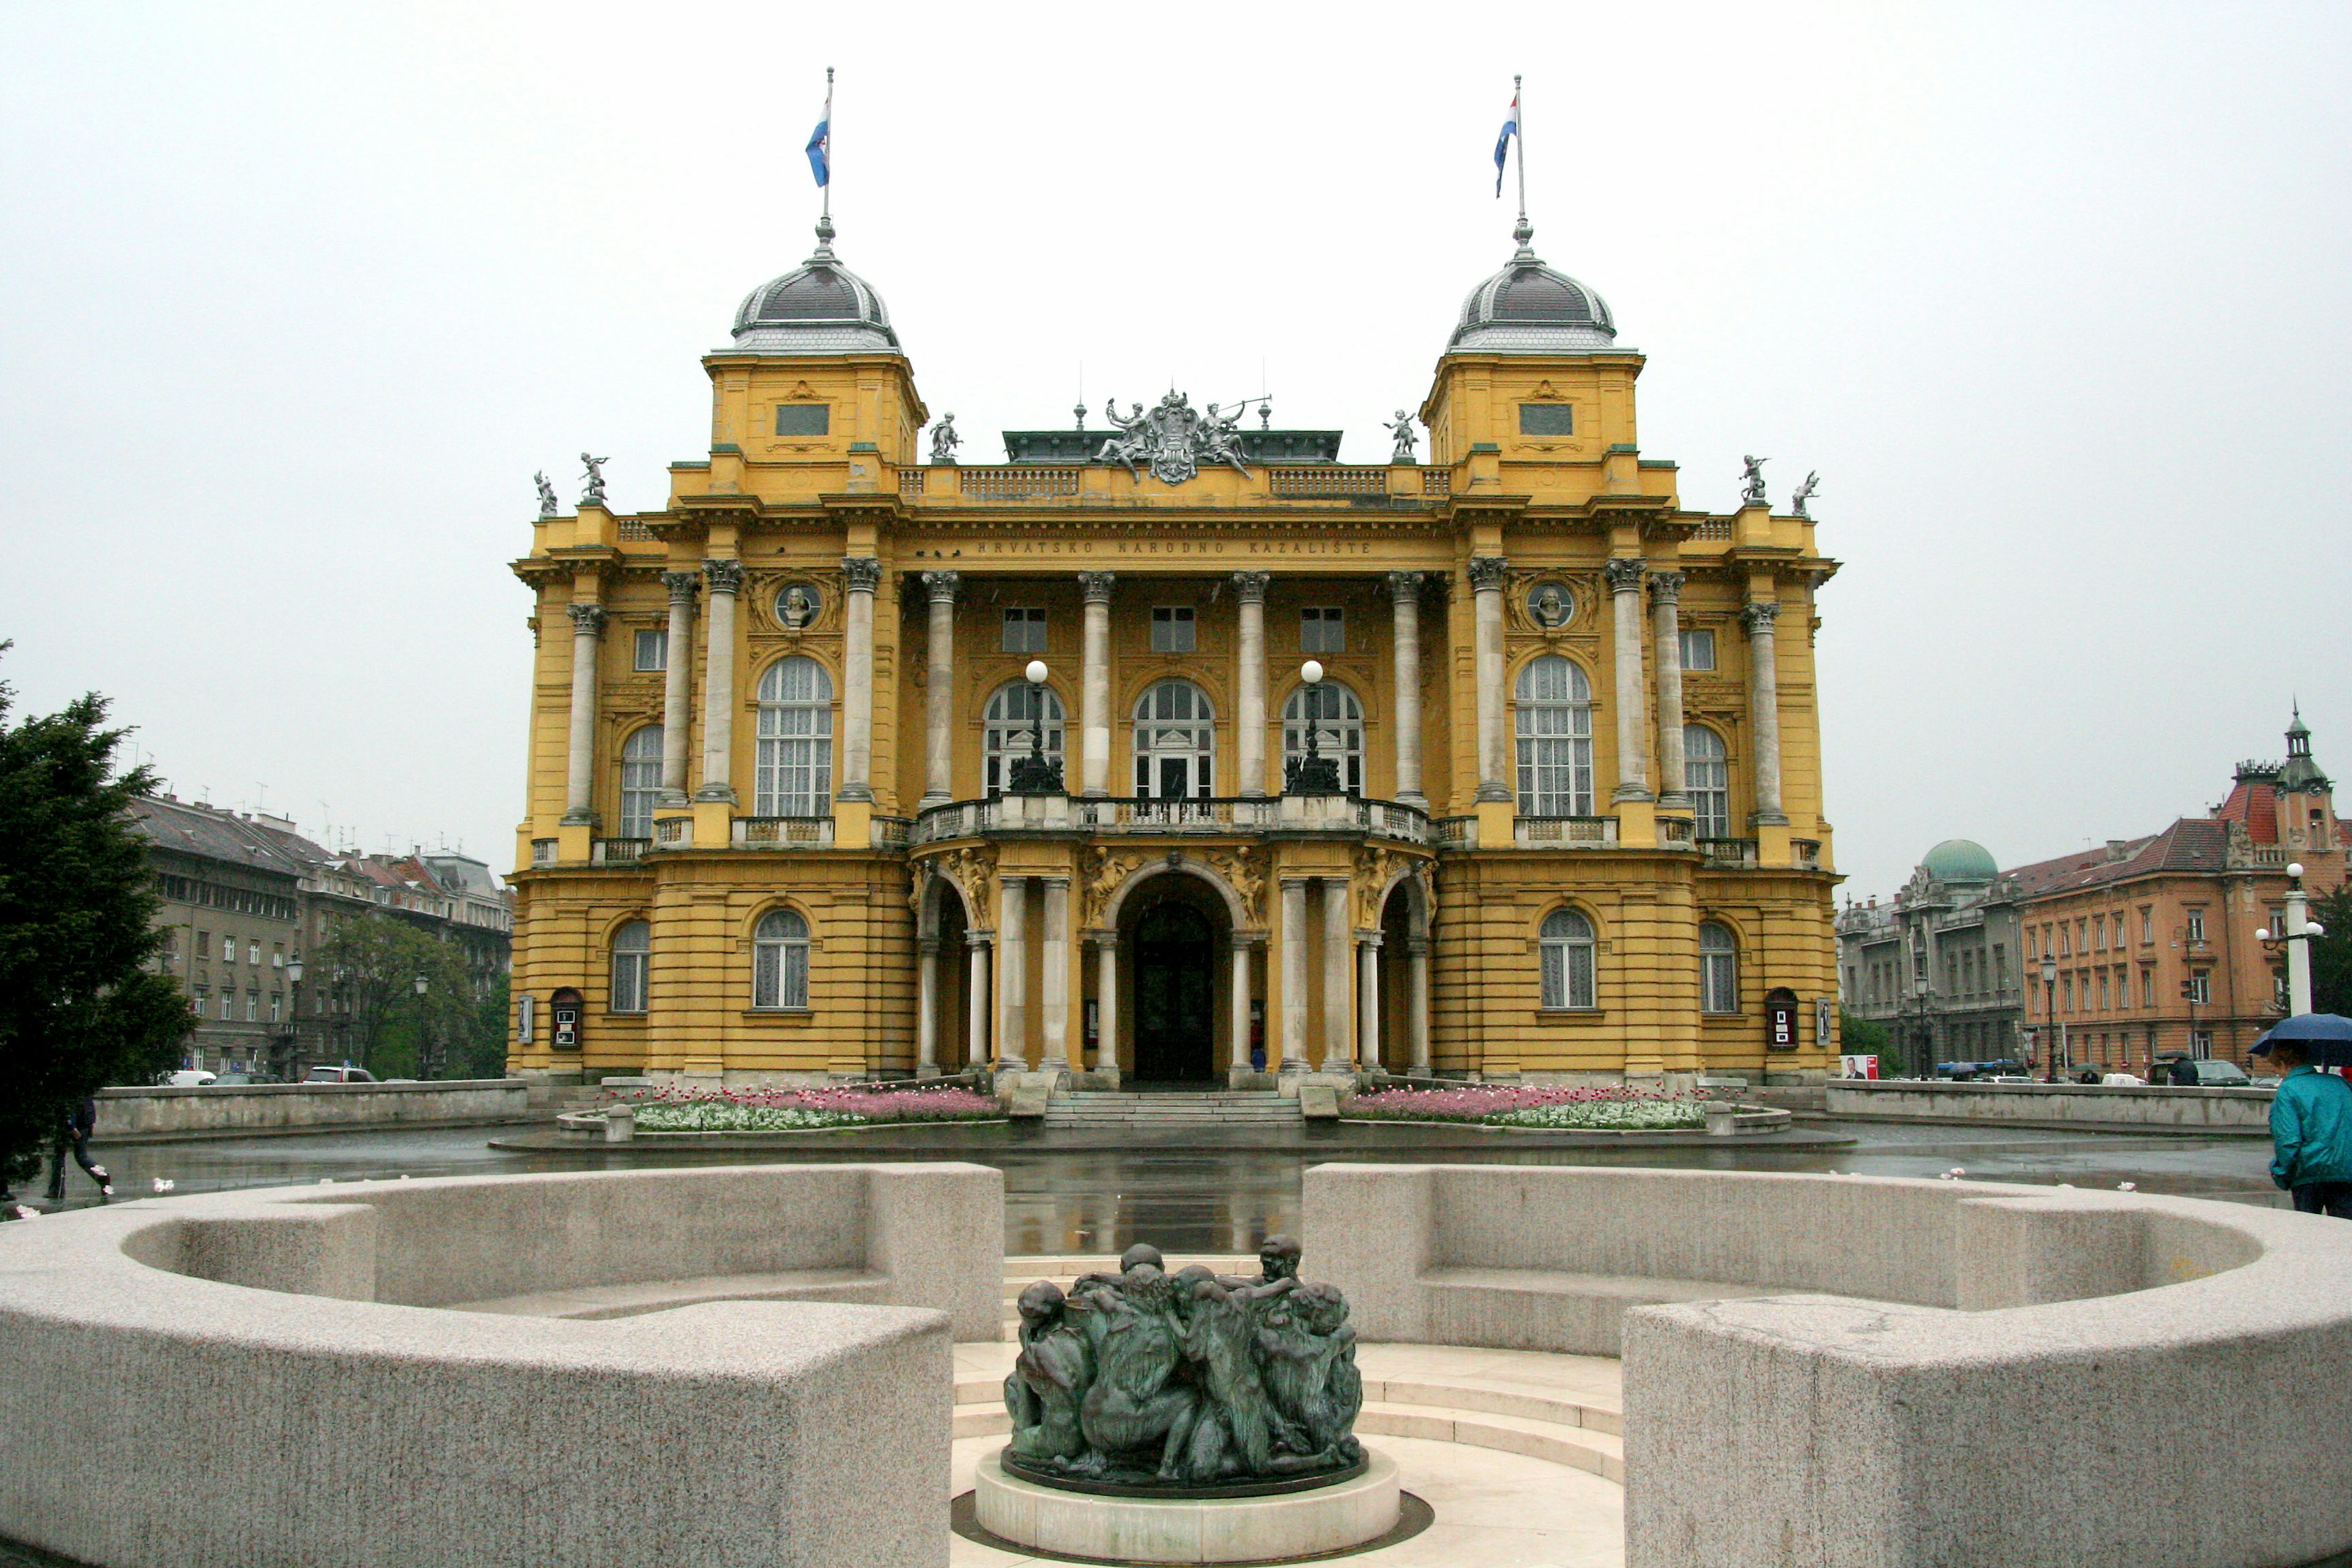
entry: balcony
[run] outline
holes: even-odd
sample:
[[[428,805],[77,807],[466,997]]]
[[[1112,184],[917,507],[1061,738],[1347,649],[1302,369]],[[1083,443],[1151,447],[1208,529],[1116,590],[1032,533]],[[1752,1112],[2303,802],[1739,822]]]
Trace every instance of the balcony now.
[[[592,841],[590,861],[592,865],[614,866],[637,864],[655,841],[650,838],[625,837],[622,838],[596,838]]]
[[[800,850],[833,847],[835,841],[835,824],[830,815],[823,816],[738,816],[732,822],[732,843],[734,848],[751,850]]]
[[[1550,848],[1609,848],[1617,846],[1619,824],[1614,816],[1517,816],[1514,820],[1514,841],[1518,847]]]
[[[539,838],[532,841],[530,861],[533,867],[551,867],[558,863],[560,840],[553,838]]]
[[[1758,841],[1751,838],[1699,838],[1696,842],[1703,868],[1714,869],[1750,869],[1758,867]]]
[[[1341,796],[1219,797],[1186,799],[1086,798],[1059,795],[1005,795],[988,800],[961,802],[924,810],[915,821],[908,841],[914,846],[1004,833],[1067,833],[1097,836],[1259,836],[1270,833],[1326,832],[1370,835],[1423,846],[1435,841],[1430,819],[1420,810],[1396,803]]]
[[[656,819],[655,823],[655,847],[664,849],[690,847],[693,838],[691,816],[676,816]]]

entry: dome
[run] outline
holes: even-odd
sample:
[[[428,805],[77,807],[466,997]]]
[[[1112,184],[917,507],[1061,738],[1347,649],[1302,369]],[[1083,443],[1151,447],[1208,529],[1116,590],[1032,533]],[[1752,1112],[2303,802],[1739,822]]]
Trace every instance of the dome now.
[[[1513,353],[1591,353],[1614,350],[1614,321],[1605,302],[1587,286],[1545,265],[1528,247],[1533,229],[1523,219],[1513,232],[1520,247],[1505,268],[1478,286],[1467,298],[1447,349]]]
[[[841,265],[829,245],[835,231],[828,219],[817,225],[818,248],[801,267],[752,290],[739,309],[732,331],[731,352],[796,354],[900,351],[882,300],[870,285]]]
[[[1997,864],[1988,850],[1972,841],[1954,839],[1940,843],[1929,850],[1921,862],[1922,868],[1937,880],[1949,884],[1991,882],[1999,876]]]

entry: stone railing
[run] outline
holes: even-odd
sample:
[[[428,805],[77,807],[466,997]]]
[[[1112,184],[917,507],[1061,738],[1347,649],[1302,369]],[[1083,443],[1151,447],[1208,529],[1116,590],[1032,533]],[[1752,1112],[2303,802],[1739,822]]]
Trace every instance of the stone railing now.
[[[1059,795],[1003,795],[990,800],[960,802],[925,809],[916,820],[908,842],[919,845],[998,833],[1061,832],[1097,835],[1257,835],[1272,832],[1322,831],[1362,833],[1421,845],[1435,841],[1431,821],[1424,813],[1401,803],[1341,796],[1220,797],[1160,800],[1120,797],[1091,798]]]
[[[1452,470],[1448,468],[1430,467],[1421,470],[1423,495],[1435,499],[1451,495]]]
[[[2338,1352],[2352,1330],[2352,1225],[2246,1205],[2036,1185],[1837,1175],[1495,1165],[1412,1166],[1326,1163],[1304,1173],[1301,1239],[1320,1277],[1344,1291],[1362,1340],[1622,1356],[1626,1568],[1766,1564],[2000,1564],[2006,1568],[2179,1568],[2337,1563],[2352,1543],[2352,1510],[2340,1489],[2310,1485],[2308,1435],[2352,1426],[2352,1367]],[[2262,1508],[2219,1506],[2208,1489],[2181,1483],[2182,1454],[2228,1453],[2232,1495],[2264,1499]],[[2097,1454],[2054,1485],[2052,1455]]]
[[[531,841],[530,863],[535,868],[551,867],[558,863],[560,841],[554,838],[538,838]]]
[[[1618,840],[1618,820],[1613,816],[1520,816],[1514,818],[1514,841],[1519,847],[1538,847],[1598,848],[1613,847]]]
[[[740,849],[802,849],[832,847],[835,842],[835,823],[831,816],[745,816],[734,818],[732,827],[733,847]]]
[[[1694,536],[1699,540],[1711,541],[1719,540],[1727,541],[1735,538],[1735,524],[1729,520],[1707,520],[1698,524]]]
[[[413,1083],[268,1084],[108,1089],[98,1091],[95,1137],[102,1142],[210,1137],[234,1137],[331,1129],[468,1124],[523,1120],[528,1113],[528,1085],[520,1079],[442,1079]]]
[[[1267,493],[1275,498],[1312,499],[1387,495],[1389,475],[1386,467],[1312,465],[1266,468]]]
[[[1758,864],[1758,841],[1751,838],[1699,838],[1695,842],[1704,866],[1712,868],[1754,868]]]
[[[987,500],[1036,500],[1076,496],[1079,492],[1081,470],[1076,468],[1021,465],[1016,466],[958,468],[960,492],[967,498]]]
[[[1661,817],[1656,820],[1661,847],[1685,850],[1695,847],[1695,824],[1689,818]]]
[[[655,823],[655,847],[666,849],[690,847],[693,841],[692,820],[688,816],[656,819]]]
[[[591,847],[591,865],[626,865],[637,863],[655,842],[650,837],[593,838]]]
[[[918,467],[903,467],[898,469],[898,489],[900,495],[919,497],[926,493],[925,469]]]
[[[1791,839],[1791,847],[1794,863],[1799,868],[1820,869],[1822,863],[1821,858],[1822,845],[1819,841],[1802,839]]]

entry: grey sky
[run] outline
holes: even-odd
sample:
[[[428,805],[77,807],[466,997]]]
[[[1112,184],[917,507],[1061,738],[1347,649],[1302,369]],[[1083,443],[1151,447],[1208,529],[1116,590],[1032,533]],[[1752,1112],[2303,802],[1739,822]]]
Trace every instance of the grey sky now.
[[[1829,809],[1850,894],[1889,891],[1935,839],[1978,837],[2006,865],[2158,826],[2220,798],[2236,758],[2273,754],[2298,690],[2322,764],[2352,777],[2352,656],[2346,652],[2352,166],[2341,86],[2352,67],[2352,10],[2315,5],[1320,9],[47,5],[0,10],[0,509],[5,673],[36,710],[91,687],[110,694],[175,789],[355,829],[367,847],[458,840],[505,870],[521,804],[527,596],[503,564],[528,548],[534,468],[575,497],[581,448],[606,453],[617,506],[659,505],[667,462],[705,450],[709,391],[698,364],[744,292],[806,254],[815,196],[800,151],[835,65],[838,247],[886,295],[928,400],[988,456],[999,427],[1065,421],[1075,395],[1147,400],[1171,380],[1208,401],[1271,389],[1279,423],[1345,426],[1352,461],[1385,453],[1379,420],[1421,397],[1462,295],[1509,251],[1488,157],[1516,69],[1523,72],[1536,249],[1611,301],[1623,343],[1644,350],[1643,450],[1680,461],[1686,502],[1727,508],[1741,451],[1766,453],[1775,501],[1816,467],[1823,547],[1847,564],[1820,599]]]

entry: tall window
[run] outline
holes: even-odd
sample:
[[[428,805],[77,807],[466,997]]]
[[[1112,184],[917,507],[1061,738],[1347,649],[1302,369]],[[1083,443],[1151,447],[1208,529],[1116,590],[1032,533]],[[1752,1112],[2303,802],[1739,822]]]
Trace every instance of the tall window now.
[[[1718,733],[1708,726],[1693,724],[1685,727],[1685,785],[1694,810],[1696,836],[1700,838],[1727,838],[1731,837],[1728,804],[1728,771],[1726,743]]]
[[[1591,1009],[1596,1007],[1593,931],[1586,917],[1575,910],[1560,909],[1547,916],[1540,929],[1539,948],[1541,962],[1541,1005],[1547,1009]]]
[[[651,838],[653,812],[660,793],[665,732],[659,724],[642,726],[631,733],[624,743],[620,773],[620,837],[626,838]]]
[[[1193,606],[1155,606],[1151,613],[1150,648],[1154,653],[1189,653],[1196,650],[1196,616]]]
[[[1735,1014],[1739,1010],[1737,943],[1731,930],[1719,922],[1710,921],[1700,924],[1699,938],[1702,991],[1702,1012],[1709,1014]]]
[[[642,672],[663,671],[667,669],[667,629],[640,629],[635,632],[634,642],[634,669]]]
[[[1042,653],[1046,651],[1047,612],[1042,607],[1016,607],[1003,609],[1002,651],[1011,653]]]
[[[1362,794],[1364,734],[1361,709],[1352,690],[1328,679],[1312,688],[1302,685],[1293,690],[1283,708],[1283,751],[1286,779],[1291,760],[1307,755],[1307,726],[1312,721],[1319,754],[1339,761],[1342,785],[1348,795],[1359,796]]]
[[[625,923],[615,932],[611,946],[610,1011],[617,1013],[644,1013],[647,1007],[647,973],[650,948],[650,929],[648,921],[635,921]]]
[[[1518,812],[1530,816],[1587,816],[1592,811],[1591,746],[1591,711],[1589,681],[1580,668],[1563,657],[1547,654],[1533,660],[1521,672],[1517,687]]]
[[[1171,678],[1157,682],[1144,692],[1135,710],[1133,749],[1137,797],[1167,800],[1210,797],[1213,793],[1213,715],[1206,694],[1190,681]]]
[[[1065,709],[1051,687],[1034,687],[1024,679],[1000,687],[986,706],[984,734],[984,794],[991,799],[1002,794],[1011,760],[1029,753],[1035,739],[1034,732],[1041,696],[1045,720],[1044,752],[1057,762],[1063,757],[1065,742]]]
[[[759,682],[755,815],[762,816],[818,816],[829,814],[832,787],[832,682],[824,668],[811,658],[792,656],[769,667]]]
[[[1679,632],[1682,668],[1686,671],[1714,671],[1717,668],[1717,651],[1714,630],[1706,628],[1686,628]]]
[[[1307,653],[1339,653],[1345,651],[1345,607],[1310,607],[1301,609],[1301,651]]]
[[[754,931],[753,1008],[778,1011],[808,1008],[809,929],[804,918],[791,909],[778,909],[762,917]]]
[[[2206,942],[2205,911],[2201,908],[2187,910],[2187,925],[2186,939],[2193,943]]]

